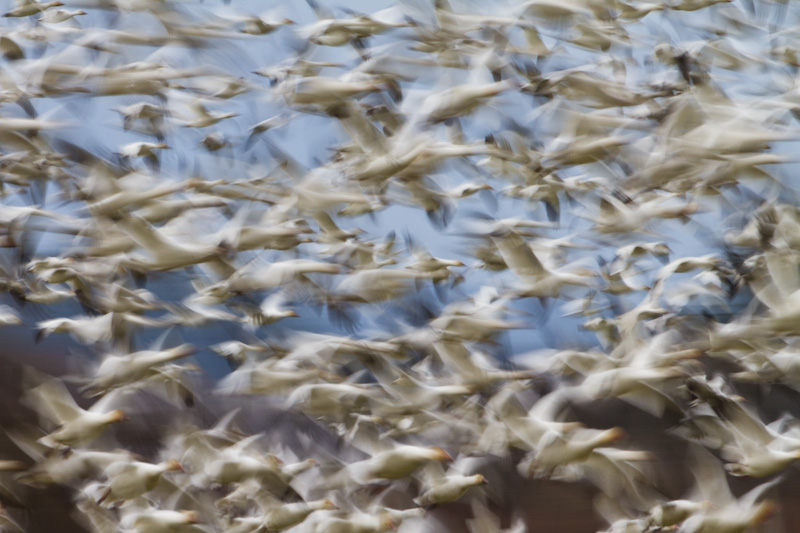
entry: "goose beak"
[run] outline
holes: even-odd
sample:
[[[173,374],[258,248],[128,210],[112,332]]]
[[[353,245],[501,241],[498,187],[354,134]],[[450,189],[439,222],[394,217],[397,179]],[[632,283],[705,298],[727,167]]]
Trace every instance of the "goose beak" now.
[[[323,501],[323,508],[327,510],[337,510],[340,508],[330,500],[327,499]]]
[[[445,450],[439,447],[432,448],[436,451],[436,460],[442,462],[453,462],[454,460],[452,456]]]
[[[613,442],[624,439],[628,436],[626,432],[620,427],[615,427],[608,430],[607,436],[608,442]]]
[[[200,352],[199,348],[191,344],[187,344],[184,346],[180,347],[179,354],[183,357],[190,356],[196,354]]]

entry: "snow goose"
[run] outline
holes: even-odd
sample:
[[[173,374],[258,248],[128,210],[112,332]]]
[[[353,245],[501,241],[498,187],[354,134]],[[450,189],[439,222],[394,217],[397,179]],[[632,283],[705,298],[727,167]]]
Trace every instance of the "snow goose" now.
[[[7,432],[9,439],[29,457],[36,463],[16,477],[18,482],[35,488],[45,488],[55,485],[72,486],[79,482],[95,478],[100,475],[106,467],[114,463],[134,460],[132,454],[126,451],[115,451],[111,452],[73,448],[67,453],[52,453],[52,449],[37,441],[42,432],[33,428],[16,428]]]
[[[691,460],[693,464],[692,473],[695,478],[698,491],[706,501],[711,502],[712,506],[708,506],[703,512],[694,513],[683,522],[681,528],[689,533],[739,533],[765,522],[776,513],[777,505],[774,501],[763,498],[767,492],[781,482],[781,477],[757,486],[739,498],[735,498],[731,492],[723,471],[718,462],[713,456],[701,448],[693,447]]]
[[[22,325],[23,322],[16,312],[8,305],[0,305],[0,327],[3,327],[15,325]]]
[[[560,296],[565,286],[572,285],[587,287],[592,287],[595,283],[595,274],[584,269],[576,269],[572,271],[561,269],[554,271],[547,269],[539,260],[531,248],[518,232],[513,230],[507,230],[492,237],[506,263],[519,280],[515,294],[519,297],[536,297],[542,299]]]
[[[514,80],[504,80],[487,84],[469,84],[459,85],[431,95],[423,102],[421,112],[426,116],[430,122],[441,122],[451,118],[467,115],[485,103],[486,100],[503,92],[520,87],[519,83]]]
[[[615,427],[604,431],[578,428],[567,434],[561,434],[555,431],[548,431],[540,438],[535,451],[526,458],[518,465],[518,469],[523,475],[549,478],[560,467],[588,460],[596,449],[625,438],[627,435],[622,428]]]
[[[189,128],[204,128],[209,127],[229,118],[237,117],[238,113],[229,112],[227,113],[208,111],[203,104],[198,101],[193,104],[192,107],[197,117],[184,123],[183,126]]]
[[[161,350],[157,349],[141,351],[124,355],[108,354],[99,365],[91,382],[84,388],[84,392],[88,392],[93,396],[103,394],[109,390],[142,381],[153,375],[153,368],[164,363],[190,356],[198,351],[193,345],[186,344],[175,347]]]
[[[88,12],[81,10],[76,10],[72,11],[63,9],[58,9],[56,10],[46,10],[41,16],[37,18],[37,21],[47,24],[56,24],[68,21],[77,16],[86,15]]]
[[[38,441],[52,448],[77,446],[94,441],[109,429],[112,424],[127,420],[128,416],[121,409],[107,410],[112,406],[121,404],[123,391],[117,391],[106,395],[87,410],[79,407],[60,380],[29,370],[27,376],[31,384],[24,396],[25,403],[37,411],[40,417],[47,420],[57,428]]]
[[[109,313],[96,317],[58,318],[42,321],[37,323],[36,341],[40,341],[53,333],[68,333],[75,337],[78,341],[84,344],[94,344],[112,341],[123,344],[127,341],[129,326],[134,325],[149,327],[161,327],[165,324],[158,320],[130,313]]]
[[[261,516],[238,518],[234,519],[235,523],[243,525],[241,531],[245,532],[261,530],[272,532],[284,531],[304,522],[311,514],[317,511],[335,510],[339,509],[333,502],[327,499],[306,502],[284,503],[273,500],[270,505],[266,508]],[[235,532],[240,530],[235,527],[228,531]],[[253,525],[262,529],[252,529]]]
[[[121,228],[140,246],[146,251],[146,255],[133,253],[128,255],[124,263],[131,267],[146,272],[152,270],[159,270],[164,271],[182,268],[206,262],[224,262],[223,257],[229,252],[217,244],[199,244],[180,242],[165,235],[163,230],[155,228],[136,215],[129,215],[119,222]]]
[[[257,307],[243,304],[237,305],[238,309],[245,312],[247,322],[255,326],[269,325],[290,317],[296,318],[300,316],[296,311],[283,307],[287,301],[286,294],[282,292],[276,292],[263,299]]]
[[[128,160],[139,157],[143,157],[151,169],[159,170],[159,160],[155,150],[162,150],[171,148],[166,144],[162,143],[142,142],[135,142],[124,145],[120,148],[119,155]]]
[[[134,499],[155,489],[164,473],[174,471],[183,471],[183,467],[176,460],[172,459],[156,464],[133,460],[122,462],[116,462],[111,464],[105,469],[104,473],[108,480],[97,503],[112,504]]]
[[[195,485],[208,488],[211,484],[229,485],[251,479],[257,479],[263,489],[278,498],[284,498],[291,494],[297,497],[290,485],[293,475],[283,471],[280,460],[275,455],[265,455],[258,450],[255,443],[262,438],[263,434],[257,434],[242,439],[231,445],[215,446],[205,438],[194,439],[182,460],[193,472],[198,472],[193,476]]]
[[[120,522],[120,527],[124,530],[130,530],[142,533],[206,533],[205,529],[198,526],[199,518],[197,511],[185,510],[171,510],[150,507],[146,509],[127,510]]]
[[[286,285],[293,281],[304,281],[306,275],[314,273],[331,274],[340,273],[341,269],[338,265],[306,259],[291,259],[270,263],[265,265],[256,261],[244,266],[238,270],[226,280],[210,286],[202,290],[198,295],[204,301],[222,301],[233,295],[266,290]]]
[[[428,463],[437,462],[452,462],[453,458],[443,448],[435,447],[420,446],[384,441],[373,440],[361,442],[375,450],[371,457],[345,465],[337,472],[327,475],[323,485],[327,489],[336,489],[367,484],[373,482],[398,480],[416,473]]]
[[[465,475],[451,467],[446,474],[440,464],[433,463],[425,467],[423,474],[426,480],[425,484],[427,488],[417,497],[412,501],[422,507],[428,507],[450,503],[460,499],[470,488],[489,483],[482,474]]]
[[[349,18],[335,18],[330,11],[315,0],[307,0],[308,5],[312,7],[319,20],[315,23],[298,30],[298,34],[312,43],[325,46],[341,46],[352,42],[360,54],[364,46],[362,39],[381,33],[393,28],[409,27],[409,22],[395,22],[391,19],[397,19],[401,13],[395,6],[367,15],[363,14]]]
[[[4,14],[3,17],[29,17],[45,11],[53,7],[63,6],[65,4],[59,1],[43,2],[37,2],[33,0],[19,0],[16,8]]]

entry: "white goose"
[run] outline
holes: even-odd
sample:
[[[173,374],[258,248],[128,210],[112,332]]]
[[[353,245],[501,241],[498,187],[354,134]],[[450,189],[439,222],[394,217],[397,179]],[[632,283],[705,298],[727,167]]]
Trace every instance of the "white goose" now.
[[[113,463],[130,461],[135,460],[130,452],[122,451],[109,452],[96,450],[70,449],[68,454],[52,453],[52,448],[36,441],[41,433],[17,429],[8,431],[8,438],[29,457],[36,463],[16,477],[18,482],[35,488],[45,488],[55,485],[72,486],[79,482],[95,478],[100,475],[106,467]]]
[[[35,15],[53,7],[63,6],[65,4],[59,1],[43,2],[37,2],[34,0],[18,0],[18,6],[14,9],[4,14],[3,17],[27,17]]]
[[[776,513],[777,505],[774,501],[764,498],[765,493],[781,481],[780,477],[756,487],[737,499],[732,494],[723,471],[714,457],[704,450],[694,447],[692,451],[692,473],[695,478],[698,491],[703,499],[712,503],[702,512],[694,513],[682,523],[681,529],[691,533],[739,533],[765,522]]]
[[[432,122],[440,122],[455,117],[467,115],[482,105],[490,98],[508,90],[519,88],[520,84],[514,80],[505,80],[487,84],[469,84],[459,85],[431,95],[422,104],[421,112]]]
[[[439,464],[434,463],[426,467],[426,488],[413,502],[422,507],[427,507],[454,502],[466,494],[469,489],[476,486],[488,484],[487,480],[482,474],[464,475],[452,469],[446,474]]]
[[[98,438],[109,429],[111,425],[128,419],[126,413],[119,409],[108,411],[109,407],[119,404],[122,400],[121,391],[108,394],[86,410],[79,407],[60,380],[29,370],[27,377],[31,384],[24,397],[25,403],[37,411],[41,417],[55,425],[56,429],[38,441],[53,448],[77,446],[91,442]]]
[[[331,501],[327,499],[307,502],[285,503],[274,501],[264,512],[262,516],[237,518],[233,520],[237,525],[228,531],[232,533],[241,531],[242,532],[260,531],[277,532],[284,531],[304,522],[311,514],[317,511],[335,510],[339,508]]]
[[[199,351],[193,345],[183,344],[173,348],[162,350],[146,350],[124,355],[108,354],[96,369],[94,377],[90,383],[85,387],[84,391],[90,391],[92,395],[102,394],[112,389],[126,385],[133,384],[145,379],[151,375],[153,368],[158,365],[186,357]]]
[[[453,458],[444,449],[437,447],[429,447],[401,444],[394,444],[364,460],[351,463],[335,474],[328,476],[324,484],[328,488],[337,488],[355,483],[359,485],[376,481],[401,479],[413,474],[430,462],[452,462]]]
[[[88,12],[81,10],[75,10],[73,11],[61,9],[49,10],[44,12],[37,20],[42,23],[56,24],[68,21],[77,16],[86,15]]]
[[[594,273],[585,269],[575,269],[571,272],[564,269],[553,271],[546,268],[539,260],[536,255],[519,233],[513,230],[507,230],[493,238],[505,262],[519,280],[518,287],[514,293],[519,297],[556,298],[560,296],[565,286],[572,285],[586,287],[595,286]]]
[[[196,114],[196,118],[188,121],[183,124],[183,127],[190,128],[204,128],[209,127],[229,118],[237,117],[239,113],[230,112],[226,113],[220,112],[214,112],[208,111],[204,105],[198,101],[192,104],[192,108]]]
[[[539,441],[534,452],[518,466],[518,470],[525,476],[550,477],[557,468],[576,463],[587,461],[597,449],[624,438],[628,435],[621,428],[615,427],[608,430],[600,431],[580,428],[568,434],[560,434],[554,431],[550,431],[544,434]]]
[[[222,262],[227,250],[215,244],[192,244],[178,241],[163,234],[163,230],[156,229],[139,217],[134,215],[128,215],[120,224],[123,230],[140,246],[148,253],[144,256],[137,254],[130,254],[126,260],[127,264],[134,268],[144,271],[157,270],[167,271],[186,267],[209,261]]]
[[[120,526],[126,530],[132,530],[141,533],[204,533],[206,530],[198,526],[200,517],[196,511],[184,510],[179,511],[151,508],[142,510],[128,511],[120,522]]]
[[[38,322],[36,338],[37,342],[54,333],[68,333],[72,335],[80,342],[86,344],[93,344],[112,341],[118,342],[127,338],[129,326],[134,325],[149,327],[161,327],[165,324],[158,320],[130,313],[108,313],[97,317],[59,318]]]
[[[133,460],[129,461],[112,463],[105,470],[105,476],[109,479],[97,503],[111,504],[128,500],[134,499],[154,489],[164,473],[174,471],[183,471],[183,468],[177,460],[172,459],[156,464]]]
[[[18,315],[10,306],[6,305],[0,305],[0,327],[3,327],[15,325],[22,325],[23,323],[22,319]]]
[[[293,281],[304,280],[306,275],[311,273],[334,274],[338,273],[342,270],[338,265],[317,261],[302,259],[291,259],[265,265],[255,262],[245,266],[235,272],[229,279],[203,289],[199,296],[212,301],[221,301],[232,295],[257,291],[262,291],[285,285]]]

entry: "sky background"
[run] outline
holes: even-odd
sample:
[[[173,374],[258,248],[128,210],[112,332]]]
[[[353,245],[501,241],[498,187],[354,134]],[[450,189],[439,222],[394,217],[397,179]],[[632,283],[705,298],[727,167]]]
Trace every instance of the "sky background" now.
[[[310,170],[331,158],[332,148],[349,140],[336,122],[324,117],[300,113],[285,127],[268,132],[247,151],[225,149],[210,155],[199,146],[205,134],[217,131],[239,146],[254,123],[286,111],[285,104],[268,90],[269,80],[252,72],[291,59],[305,46],[297,34],[317,21],[313,11],[305,2],[205,2],[185,2],[179,10],[187,21],[223,24],[242,14],[263,13],[277,19],[287,17],[298,23],[258,37],[232,33],[231,38],[213,39],[204,48],[123,46],[107,52],[56,42],[21,40],[27,59],[4,66],[4,74],[23,87],[35,80],[49,63],[110,67],[136,61],[159,62],[176,68],[201,67],[239,77],[258,89],[231,99],[205,102],[210,110],[234,111],[240,115],[205,130],[184,129],[179,123],[193,117],[189,90],[168,92],[173,123],[166,139],[171,148],[162,152],[159,181],[178,181],[192,176],[233,181],[271,172],[277,164],[266,143],[279,148]],[[688,49],[713,36],[714,29],[727,14],[747,23],[748,4],[738,1],[700,11],[653,13],[640,22],[627,25],[632,47],[613,47],[605,54],[555,42],[569,27],[541,27],[544,42],[554,50],[552,57],[539,59],[537,65],[544,73],[594,63],[593,70],[606,73],[610,64],[622,69],[630,87],[667,75],[671,68],[654,61],[654,46],[665,43]],[[460,200],[457,214],[445,231],[438,231],[419,208],[395,204],[371,216],[336,220],[346,228],[362,228],[366,239],[381,239],[394,230],[400,241],[407,232],[437,256],[461,260],[472,266],[477,260],[467,253],[466,220],[470,212],[479,211],[497,217],[525,217],[546,221],[544,206],[504,197],[502,190],[509,185],[481,171],[476,157],[467,162],[454,160],[443,165],[434,177],[439,186],[454,186],[466,180],[487,180],[498,192]],[[605,244],[585,238],[596,206],[564,201],[559,228],[545,232],[549,238],[568,237],[593,248],[570,252],[570,260],[597,269],[599,259],[611,260],[617,246],[642,239],[667,241],[675,256],[717,253],[724,231],[741,224],[742,211],[751,205],[750,198],[737,192],[700,199],[703,208],[687,225],[677,221],[659,222],[649,233],[611,238]],[[141,101],[159,102],[155,97],[70,95],[33,100],[40,117],[67,123],[67,139],[104,157],[112,157],[124,143],[151,139],[123,128],[117,108]],[[563,302],[540,303],[529,298],[512,304],[529,327],[502,335],[497,355],[507,357],[542,348],[586,347],[598,344],[594,334],[580,329],[581,317],[564,317]],[[461,123],[466,139],[477,140],[503,129],[506,115],[535,133],[530,142],[545,147],[558,146],[563,125],[559,114],[548,101],[509,91]],[[81,27],[60,24],[66,42],[77,37],[91,39],[98,27],[147,35],[165,35],[164,28],[147,12],[118,13],[96,8],[97,2],[67,2],[69,8],[84,8],[90,13],[78,19]],[[730,98],[753,99],[793,83],[792,68],[754,66],[737,71],[714,68],[713,79]],[[44,308],[21,308],[26,326],[3,329],[2,334],[22,352],[67,349],[93,357],[90,351],[56,334],[39,345],[32,344],[37,320],[82,313],[75,302]],[[402,111],[413,112],[428,92],[468,81],[489,82],[487,70],[429,69],[415,80],[403,83]],[[197,330],[181,328],[174,334],[203,348],[196,360],[213,376],[223,375],[229,367],[205,347],[228,337],[246,335],[224,323]],[[433,18],[430,4],[420,1],[394,3],[365,1],[327,4],[336,16],[348,16],[348,11],[374,12],[395,5],[381,15],[393,20]],[[257,329],[256,335],[265,338],[285,336],[288,330],[343,332],[330,323],[320,310],[300,305],[301,318]],[[192,293],[191,277],[180,271],[153,275],[147,286],[165,300],[178,300]],[[361,62],[352,47],[317,47],[305,53],[308,59],[340,62],[345,68],[323,68],[322,75],[337,76]],[[513,280],[511,273],[488,273],[469,268],[466,281],[447,296],[450,301],[468,297],[486,283],[505,286]],[[782,38],[778,33],[770,43],[746,28],[725,36],[741,53],[759,55]],[[455,11],[511,17],[518,13],[512,2],[453,2]],[[373,48],[411,56],[406,38],[413,30],[401,28],[370,40]],[[385,318],[395,310],[391,304],[363,313],[356,335],[385,334]],[[48,232],[39,242],[37,255],[64,253],[82,243],[71,237]],[[82,217],[80,204],[64,202],[51,185],[41,207]],[[228,219],[207,210],[197,214],[196,228],[209,235],[221,229]],[[0,19],[0,27],[13,36],[36,28],[30,20]],[[609,176],[609,169],[599,164],[565,170],[561,176]],[[793,189],[797,165],[769,169]],[[213,76],[184,80],[185,87],[213,91]],[[239,254],[242,263],[254,257],[269,262],[282,254],[266,251]],[[10,205],[26,205],[32,200],[25,194],[10,194],[1,200]],[[640,293],[608,302],[620,308],[632,307],[641,297]],[[770,183],[748,183],[753,199],[768,193]],[[774,143],[773,152],[795,154],[798,142]],[[660,264],[646,261],[640,281],[645,284]],[[428,287],[423,301],[432,306],[444,305]],[[756,19],[776,16],[766,8],[778,4],[761,3]],[[6,104],[2,112],[9,116],[23,116],[22,109]],[[159,332],[142,332],[139,345],[149,344]],[[790,9],[783,26],[790,28],[797,20],[796,10]],[[320,245],[300,245],[299,254],[313,254]],[[511,43],[522,44],[521,31],[509,30]],[[627,131],[634,143],[647,134]],[[448,137],[444,127],[433,134],[444,141]],[[7,294],[4,302],[18,307]],[[2,251],[11,259],[15,250]]]

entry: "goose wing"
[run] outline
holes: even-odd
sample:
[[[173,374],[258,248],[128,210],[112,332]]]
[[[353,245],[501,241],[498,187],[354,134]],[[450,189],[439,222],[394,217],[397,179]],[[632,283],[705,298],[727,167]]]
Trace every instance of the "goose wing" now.
[[[24,397],[24,402],[50,421],[58,425],[66,424],[80,417],[84,412],[76,403],[63,383],[59,380],[27,368],[24,379],[29,385]]]
[[[508,266],[518,277],[525,278],[541,278],[546,274],[546,270],[533,251],[520,234],[514,231],[509,231],[504,235],[495,237],[494,240],[498,247],[503,258]]]

